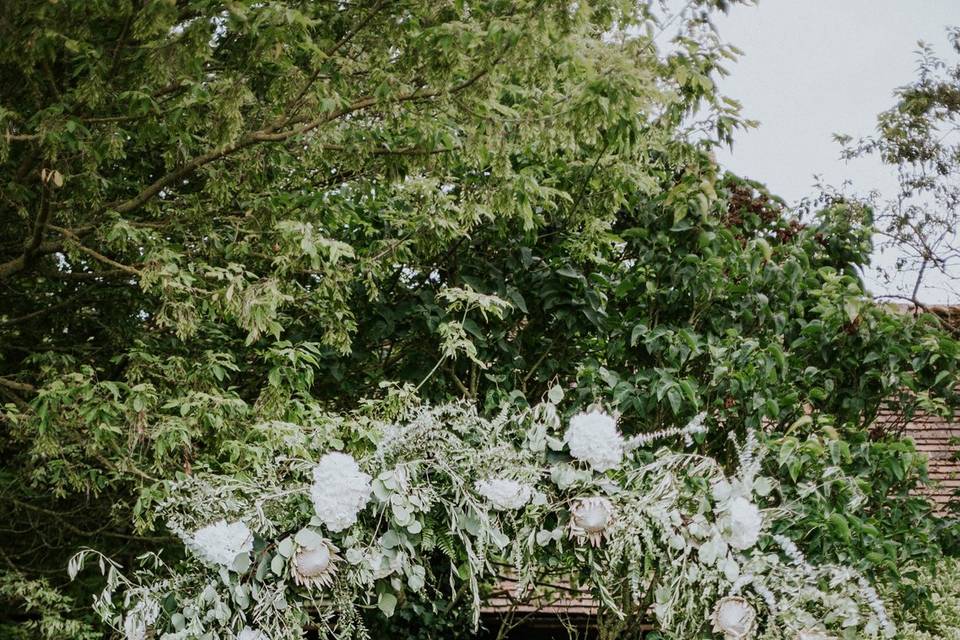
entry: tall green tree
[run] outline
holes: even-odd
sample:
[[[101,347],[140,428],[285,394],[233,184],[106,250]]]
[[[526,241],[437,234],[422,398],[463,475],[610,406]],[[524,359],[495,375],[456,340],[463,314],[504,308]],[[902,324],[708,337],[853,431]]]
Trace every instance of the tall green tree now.
[[[763,424],[779,448],[784,492],[801,491],[822,460],[811,446],[840,447],[836,464],[854,488],[874,472],[863,464],[886,434],[862,437],[884,401],[904,410],[945,411],[957,370],[958,345],[927,317],[912,318],[871,303],[856,275],[871,250],[865,212],[853,203],[833,202],[813,220],[798,220],[755,184],[722,174],[709,152],[742,125],[736,104],[715,90],[724,62],[737,54],[710,29],[709,16],[724,3],[694,2],[678,16],[663,16],[658,3],[620,1],[272,2],[15,0],[0,7],[0,380],[4,403],[0,511],[13,532],[0,542],[8,578],[56,598],[66,557],[79,546],[96,546],[123,560],[167,542],[151,506],[165,495],[165,480],[201,469],[240,476],[273,463],[253,426],[274,420],[306,423],[325,410],[349,410],[406,385],[427,401],[466,396],[486,408],[536,399],[557,382],[585,401],[601,401],[621,413],[626,432],[680,424],[706,408],[734,433]],[[816,503],[801,523],[836,533],[812,541],[823,554],[895,572],[900,563],[923,555],[935,540],[907,544],[930,509],[908,496],[923,466],[893,453],[905,470],[857,511],[840,513],[835,502]],[[892,534],[882,504],[892,495],[904,505]],[[12,587],[9,623],[19,628],[24,602]],[[703,445],[721,456],[732,452],[725,431]],[[863,559],[879,540],[891,542],[878,559]]]

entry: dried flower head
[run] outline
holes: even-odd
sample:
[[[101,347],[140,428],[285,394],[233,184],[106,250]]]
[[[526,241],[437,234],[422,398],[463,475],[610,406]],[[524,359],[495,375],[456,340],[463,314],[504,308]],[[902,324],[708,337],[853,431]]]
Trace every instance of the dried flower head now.
[[[476,481],[474,487],[476,491],[490,502],[494,509],[503,511],[520,509],[529,502],[533,494],[532,488],[528,485],[511,479],[495,479]]]
[[[572,417],[564,439],[573,457],[588,463],[594,471],[602,472],[618,467],[622,461],[624,453],[624,440],[616,426],[614,418],[598,410],[594,410],[589,413],[580,413]]]
[[[570,510],[571,516],[569,527],[570,536],[581,540],[586,539],[594,546],[599,546],[606,535],[615,518],[614,508],[611,502],[603,497],[589,497],[576,500]]]
[[[206,562],[228,567],[232,565],[238,556],[253,551],[253,535],[249,528],[241,521],[228,523],[224,520],[220,520],[196,531],[187,541],[187,546]]]
[[[299,547],[294,555],[291,565],[291,572],[296,584],[310,588],[319,588],[331,586],[337,570],[337,563],[342,560],[337,554],[339,550],[331,541],[323,539],[318,545],[311,547]]]
[[[753,631],[756,623],[756,613],[752,606],[744,598],[737,596],[728,596],[719,600],[714,610],[712,618],[714,632],[723,633],[725,640],[742,640],[749,637]]]
[[[348,528],[356,523],[358,514],[368,502],[372,493],[371,476],[361,471],[356,460],[347,454],[335,452],[324,455],[313,470],[313,483],[310,490],[311,498],[317,515],[330,531],[337,532]]]

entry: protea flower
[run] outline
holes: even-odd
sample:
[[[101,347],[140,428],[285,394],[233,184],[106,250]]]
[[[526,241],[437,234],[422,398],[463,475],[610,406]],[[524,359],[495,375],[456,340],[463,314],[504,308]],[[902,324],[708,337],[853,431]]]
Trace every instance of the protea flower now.
[[[750,637],[754,629],[756,621],[756,613],[752,606],[743,598],[738,596],[728,596],[719,600],[714,610],[712,618],[714,631],[723,633],[725,640],[742,640]]]
[[[337,568],[336,563],[342,560],[337,554],[339,550],[330,540],[324,540],[315,547],[299,547],[294,555],[291,568],[291,572],[295,582],[299,585],[311,588],[331,587]]]
[[[570,509],[571,517],[569,525],[570,536],[581,540],[585,538],[594,546],[599,546],[603,540],[614,520],[614,507],[608,499],[596,496],[578,499]]]

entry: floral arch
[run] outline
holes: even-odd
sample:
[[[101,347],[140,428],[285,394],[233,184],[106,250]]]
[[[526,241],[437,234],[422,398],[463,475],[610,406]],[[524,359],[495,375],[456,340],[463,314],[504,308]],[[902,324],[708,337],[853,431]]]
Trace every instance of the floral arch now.
[[[249,475],[207,470],[179,478],[156,512],[185,543],[186,557],[170,564],[158,555],[147,555],[132,576],[92,549],[83,551],[71,562],[72,576],[95,557],[109,584],[96,603],[99,613],[132,640],[206,638],[253,640],[300,637],[308,626],[324,637],[365,637],[363,610],[375,607],[389,617],[408,599],[443,592],[470,608],[476,625],[486,589],[506,568],[521,591],[549,575],[589,588],[611,622],[651,614],[661,634],[671,638],[701,637],[706,630],[723,639],[776,638],[795,640],[892,637],[895,632],[874,589],[863,576],[844,566],[811,566],[793,542],[777,533],[777,522],[790,517],[790,505],[778,501],[776,482],[760,474],[761,449],[752,433],[737,448],[740,465],[731,475],[713,459],[696,453],[694,440],[709,428],[710,418],[700,414],[684,427],[625,438],[613,418],[596,406],[562,421],[558,407],[563,393],[554,388],[548,400],[525,412],[505,410],[490,420],[469,405],[404,406],[385,416],[362,411],[349,416],[319,416],[311,426],[269,422],[253,430],[262,441],[265,463]],[[684,446],[673,449],[658,445],[673,438]]]

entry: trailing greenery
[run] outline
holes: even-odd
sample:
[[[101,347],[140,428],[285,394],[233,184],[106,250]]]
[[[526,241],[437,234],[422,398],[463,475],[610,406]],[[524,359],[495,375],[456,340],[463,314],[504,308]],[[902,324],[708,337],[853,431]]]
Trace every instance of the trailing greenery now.
[[[603,638],[636,637],[651,606],[663,636],[673,639],[703,637],[710,629],[728,638],[805,638],[804,633],[830,629],[846,638],[893,637],[895,630],[870,583],[846,566],[812,566],[788,539],[768,534],[765,524],[791,514],[791,503],[783,502],[764,514],[755,503],[775,491],[775,482],[759,474],[763,454],[752,431],[740,449],[737,473],[730,477],[708,456],[649,447],[656,440],[703,435],[705,416],[697,416],[687,427],[624,440],[611,417],[595,409],[575,415],[565,428],[559,414],[563,390],[554,386],[547,401],[519,414],[506,409],[489,421],[477,415],[476,408],[453,404],[432,408],[409,403],[393,418],[365,414],[320,416],[309,426],[264,424],[255,429],[276,464],[249,478],[198,473],[169,483],[170,498],[158,510],[192,551],[189,561],[171,569],[156,554],[142,559],[145,567],[129,578],[107,559],[100,559],[108,584],[95,609],[129,638],[142,638],[150,629],[166,640],[194,637],[300,638],[305,626],[315,626],[321,638],[368,637],[359,607],[375,605],[388,619],[409,597],[427,601],[450,588],[469,609],[476,627],[486,590],[508,589],[511,598],[551,600],[559,589],[592,596],[606,611],[599,627]],[[70,564],[74,576],[95,553],[82,552]],[[333,440],[348,453],[328,450]],[[724,607],[735,608],[737,617],[723,615]]]
[[[96,548],[127,567],[142,553],[160,551],[175,566],[180,543],[166,523],[174,480],[211,476],[245,482],[271,474],[288,424],[308,427],[362,411],[400,411],[403,388],[436,405],[462,398],[487,416],[507,405],[519,412],[557,386],[575,407],[603,401],[628,436],[682,425],[703,410],[714,423],[700,450],[726,465],[737,459],[732,440],[754,429],[773,451],[766,468],[798,518],[777,523],[816,563],[844,563],[911,596],[913,585],[900,577],[901,560],[935,558],[940,526],[911,491],[924,478],[922,463],[894,430],[873,427],[885,402],[908,417],[918,410],[947,413],[957,380],[958,344],[930,315],[909,316],[873,303],[857,278],[870,253],[870,210],[838,199],[800,218],[758,185],[723,173],[710,153],[746,123],[714,87],[734,49],[721,42],[708,23],[719,2],[691,2],[680,16],[665,16],[658,3],[600,0],[589,2],[265,2],[60,0],[54,3],[13,0],[0,10],[0,163],[0,388],[4,437],[0,467],[3,571],[28,596],[43,575],[60,595],[86,604],[103,584],[88,572],[71,585],[61,571],[77,548]],[[361,610],[370,629],[430,617],[443,629],[461,610],[450,592],[450,608],[441,614],[416,602],[387,622]],[[343,447],[348,437],[328,428],[310,456]],[[23,603],[0,614],[3,624],[21,624]]]

